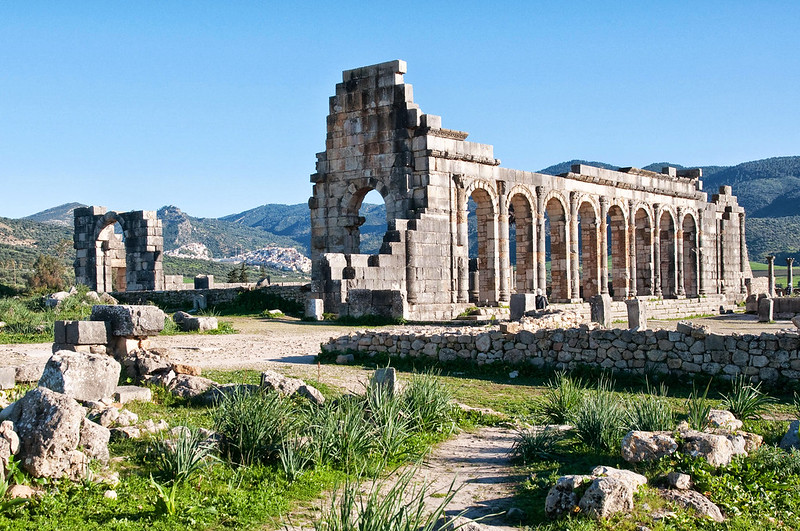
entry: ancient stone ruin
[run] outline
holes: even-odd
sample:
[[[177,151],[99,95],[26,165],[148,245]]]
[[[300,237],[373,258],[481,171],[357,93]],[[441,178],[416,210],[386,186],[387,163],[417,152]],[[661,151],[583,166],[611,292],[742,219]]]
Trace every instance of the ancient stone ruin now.
[[[165,282],[162,261],[163,247],[162,224],[154,211],[110,212],[104,207],[93,206],[74,209],[74,247],[76,251],[75,270],[76,282],[87,286],[92,290],[100,292],[112,292],[154,290],[164,290]]]
[[[325,151],[318,154],[310,207],[312,262],[311,308],[342,315],[374,314],[418,320],[450,319],[471,305],[507,305],[513,293],[531,293],[544,288],[553,302],[580,302],[601,294],[620,301],[632,297],[681,299],[715,295],[721,301],[742,301],[747,293],[745,281],[751,277],[744,234],[745,214],[727,185],[710,197],[702,189],[702,171],[665,168],[659,173],[633,168],[612,171],[579,164],[559,176],[502,168],[490,145],[467,142],[468,133],[443,128],[441,117],[423,113],[413,101],[412,86],[404,82],[405,61],[395,61],[345,71],[330,102]],[[379,255],[360,254],[359,210],[366,193],[376,189],[386,202],[388,228]],[[478,255],[470,268],[467,204],[470,197],[476,204]],[[516,268],[511,268],[510,225],[515,227]],[[549,252],[552,269],[548,277],[545,255]]]

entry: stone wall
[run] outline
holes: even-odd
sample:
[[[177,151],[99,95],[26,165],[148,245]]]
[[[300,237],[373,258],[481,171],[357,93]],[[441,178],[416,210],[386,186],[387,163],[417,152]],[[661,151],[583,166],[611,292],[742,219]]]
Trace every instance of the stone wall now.
[[[332,339],[321,347],[324,352],[341,352],[384,353],[401,359],[418,358],[441,362],[465,361],[480,366],[493,363],[526,364],[539,368],[548,366],[561,370],[569,370],[581,365],[638,373],[643,373],[654,370],[684,376],[703,375],[726,379],[742,374],[774,384],[796,381],[800,376],[800,336],[795,332],[721,335],[709,333],[704,329],[681,323],[678,331],[648,330],[635,332],[623,329],[593,329],[587,325],[569,329],[542,329],[535,331],[503,332],[501,327],[406,327],[387,330],[367,330]]]
[[[215,306],[232,301],[241,293],[254,290],[252,286],[240,286],[225,288],[199,289],[187,289],[166,291],[142,291],[113,293],[114,297],[122,304],[144,304],[151,303],[163,308],[173,309],[194,307],[202,309]],[[308,284],[281,285],[275,284],[259,289],[287,300],[303,305],[308,291]]]

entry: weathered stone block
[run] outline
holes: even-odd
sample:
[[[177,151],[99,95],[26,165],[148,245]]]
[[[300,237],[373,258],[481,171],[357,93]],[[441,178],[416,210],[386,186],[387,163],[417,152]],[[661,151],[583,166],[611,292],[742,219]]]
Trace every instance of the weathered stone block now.
[[[137,401],[150,402],[152,399],[152,391],[148,388],[130,385],[126,385],[122,386],[117,386],[113,394],[114,401],[123,404],[133,401]]]
[[[109,356],[68,351],[59,351],[50,358],[39,381],[39,386],[47,388],[80,401],[97,401],[112,395],[118,383],[121,367],[119,363]]]
[[[629,299],[625,301],[628,320],[628,328],[632,330],[638,330],[647,328],[647,309],[644,301],[637,299]]]
[[[16,367],[0,367],[0,389],[14,389],[16,382]]]
[[[606,328],[610,328],[612,323],[612,298],[606,294],[604,295],[597,295],[592,298],[590,303],[591,307],[591,321],[597,323]]]
[[[774,320],[773,318],[774,302],[772,298],[768,297],[761,297],[758,302],[758,322],[770,322]]]
[[[511,295],[510,302],[510,320],[519,320],[524,316],[526,312],[535,310],[535,294],[525,293],[516,293]]]
[[[65,335],[65,339],[64,343],[74,345],[98,345],[105,344],[109,341],[108,324],[103,321],[62,321]]]
[[[109,325],[110,331],[113,336],[134,337],[157,335],[164,327],[165,315],[157,306],[128,305],[117,305],[113,306],[103,305],[97,305],[92,308],[91,320],[96,321],[106,321]]]

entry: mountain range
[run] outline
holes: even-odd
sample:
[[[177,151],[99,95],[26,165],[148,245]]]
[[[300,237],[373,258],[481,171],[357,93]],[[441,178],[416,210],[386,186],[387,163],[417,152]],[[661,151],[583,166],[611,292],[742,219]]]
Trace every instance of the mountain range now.
[[[748,214],[747,237],[751,260],[762,261],[767,254],[776,254],[782,264],[782,257],[800,253],[800,156],[772,158],[748,162],[733,166],[703,166],[703,189],[710,194],[715,193],[721,185],[729,185]],[[219,218],[202,218],[192,217],[175,206],[165,206],[158,210],[158,217],[162,220],[165,250],[172,250],[188,243],[203,243],[214,258],[220,258],[267,247],[293,247],[308,255],[310,251],[310,219],[307,205],[302,203],[293,205],[269,204]],[[28,264],[39,253],[68,255],[71,241],[73,210],[81,203],[68,203],[19,219],[0,218],[0,272],[9,259]],[[360,213],[367,220],[361,227],[361,252],[375,253],[380,246],[385,228],[385,205],[363,204]],[[572,160],[542,169],[540,173],[559,174],[569,171],[571,165],[580,163],[612,169],[618,166],[596,161]],[[663,166],[684,167],[674,163],[663,162],[649,165],[643,168],[659,172]]]

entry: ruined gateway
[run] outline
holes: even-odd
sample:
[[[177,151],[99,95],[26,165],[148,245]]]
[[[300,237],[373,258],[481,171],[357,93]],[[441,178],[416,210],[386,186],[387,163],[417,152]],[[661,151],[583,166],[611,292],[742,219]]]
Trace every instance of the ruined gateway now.
[[[614,171],[576,164],[570,172],[558,176],[501,168],[491,145],[466,142],[467,133],[442,128],[441,117],[423,113],[413,101],[412,86],[404,83],[405,61],[394,61],[345,71],[330,102],[325,151],[318,154],[311,199],[312,297],[323,301],[325,312],[356,316],[372,314],[416,320],[452,319],[470,305],[506,305],[511,294],[546,289],[552,302],[580,302],[598,294],[612,294],[614,299],[695,298],[716,293],[720,300],[739,301],[746,296],[751,274],[744,235],[745,214],[727,185],[711,196],[702,191],[701,170],[663,169],[662,174],[629,167]],[[359,254],[359,209],[365,194],[376,189],[386,202],[388,228],[379,255]],[[471,275],[468,252],[467,209],[469,197],[476,203],[478,238],[477,266]],[[509,224],[515,224],[516,268],[510,266]],[[545,251],[548,238],[551,258],[551,280],[547,278]]]

